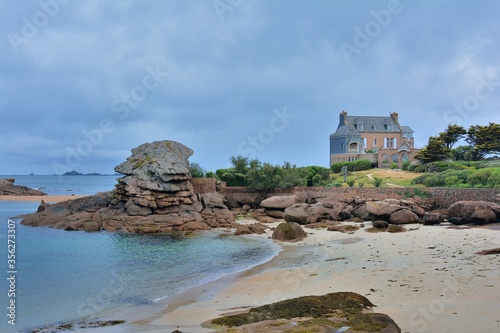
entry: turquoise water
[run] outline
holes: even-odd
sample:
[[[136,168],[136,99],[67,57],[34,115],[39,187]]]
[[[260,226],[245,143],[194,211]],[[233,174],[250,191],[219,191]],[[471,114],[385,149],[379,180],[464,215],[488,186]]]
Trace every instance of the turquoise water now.
[[[0,332],[20,332],[61,322],[101,319],[123,319],[130,320],[144,318],[167,307],[168,296],[175,295],[192,287],[213,281],[225,275],[245,270],[269,260],[277,254],[280,248],[269,240],[258,236],[241,237],[227,236],[220,232],[207,232],[191,236],[151,235],[134,235],[102,232],[98,233],[70,232],[45,228],[34,228],[21,225],[14,216],[35,211],[39,203],[13,202],[0,202],[0,319]],[[7,238],[9,219],[15,222],[16,246],[16,326],[8,325],[9,286]],[[47,184],[56,191],[67,185]],[[81,194],[74,182],[75,194]],[[100,182],[96,187],[102,187]]]

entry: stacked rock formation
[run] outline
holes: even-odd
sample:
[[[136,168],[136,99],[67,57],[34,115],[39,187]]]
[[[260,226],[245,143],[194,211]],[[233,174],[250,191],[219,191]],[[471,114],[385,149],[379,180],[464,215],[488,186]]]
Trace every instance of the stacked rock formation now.
[[[158,141],[144,144],[132,150],[132,155],[114,170],[125,175],[118,180],[115,190],[83,198],[51,205],[42,204],[36,213],[25,218],[21,223],[33,226],[51,226],[58,229],[94,231],[105,230],[138,233],[164,233],[182,231],[208,230],[212,228],[233,226],[234,216],[227,208],[224,196],[218,193],[195,193],[191,184],[188,158],[193,154],[193,150],[175,141]]]
[[[145,143],[132,150],[132,155],[123,163],[115,167],[115,171],[126,176],[118,179],[115,192],[115,196],[111,203],[115,205],[125,201],[125,209],[130,216],[145,216],[153,214],[166,214],[183,210],[199,211],[193,205],[197,201],[190,179],[189,165],[188,158],[193,154],[193,150],[177,142],[171,141],[158,141],[151,143]]]

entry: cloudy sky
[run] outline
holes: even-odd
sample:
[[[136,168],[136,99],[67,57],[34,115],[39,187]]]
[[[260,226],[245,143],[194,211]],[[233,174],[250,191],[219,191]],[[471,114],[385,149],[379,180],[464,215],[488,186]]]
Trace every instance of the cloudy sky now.
[[[228,166],[230,156],[242,155],[277,164],[289,161],[298,165],[329,165],[329,136],[337,127],[339,113],[344,109],[351,115],[386,115],[398,111],[400,123],[414,128],[417,147],[425,145],[429,136],[443,130],[451,123],[466,126],[500,121],[500,1],[406,0],[335,1],[263,0],[100,0],[72,1],[66,0],[14,1],[0,0],[0,174],[51,174],[69,171],[112,173],[113,167],[128,158],[131,149],[145,142],[167,139],[178,141],[196,151],[190,160],[209,170]]]

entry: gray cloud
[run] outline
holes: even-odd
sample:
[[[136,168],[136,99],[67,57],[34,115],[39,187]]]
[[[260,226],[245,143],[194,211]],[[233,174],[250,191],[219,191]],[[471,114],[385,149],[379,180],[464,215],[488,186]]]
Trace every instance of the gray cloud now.
[[[248,153],[252,136],[259,140],[253,150],[260,160],[275,163],[290,161],[299,165],[328,165],[328,136],[337,127],[338,113],[344,109],[352,114],[384,115],[397,110],[401,122],[415,129],[417,144],[424,145],[428,137],[453,122],[463,125],[500,121],[496,111],[500,105],[499,41],[497,15],[500,5],[496,1],[470,2],[401,1],[389,18],[387,13],[398,1],[365,1],[354,4],[348,1],[294,1],[240,1],[222,13],[209,1],[83,1],[42,0],[0,3],[0,47],[0,113],[0,173],[54,173],[54,163],[84,172],[109,172],[129,155],[130,149],[146,141],[169,139],[180,141],[196,151],[191,159],[211,171],[228,165],[229,156]],[[269,132],[275,109],[285,109],[294,116],[280,131]],[[81,151],[78,163],[68,163],[69,151]],[[342,42],[358,50],[347,58]],[[479,86],[483,85],[481,98],[475,97]],[[35,26],[31,32],[26,21]]]

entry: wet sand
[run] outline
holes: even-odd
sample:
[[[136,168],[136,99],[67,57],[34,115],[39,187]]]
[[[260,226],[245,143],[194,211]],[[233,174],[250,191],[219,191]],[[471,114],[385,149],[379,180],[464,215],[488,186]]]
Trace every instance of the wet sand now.
[[[183,332],[213,332],[212,329],[200,327],[201,323],[233,311],[305,295],[318,295],[339,291],[352,291],[367,296],[377,307],[373,310],[390,315],[404,332],[500,332],[500,318],[497,311],[500,300],[500,255],[481,256],[474,253],[481,250],[500,247],[500,230],[490,230],[482,228],[456,229],[440,226],[406,225],[414,230],[403,233],[367,233],[363,228],[352,234],[306,229],[310,234],[305,240],[294,244],[282,243],[284,251],[269,262],[242,273],[221,279],[211,284],[194,289],[172,298],[167,309],[148,319],[114,328],[114,332],[126,332],[132,330],[139,332],[171,332],[177,329]]]

